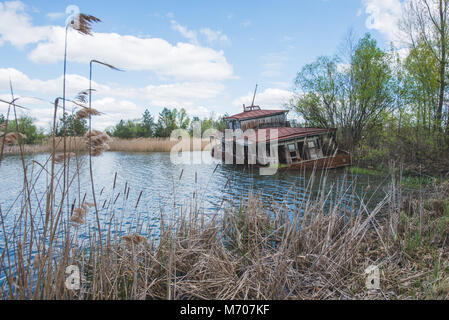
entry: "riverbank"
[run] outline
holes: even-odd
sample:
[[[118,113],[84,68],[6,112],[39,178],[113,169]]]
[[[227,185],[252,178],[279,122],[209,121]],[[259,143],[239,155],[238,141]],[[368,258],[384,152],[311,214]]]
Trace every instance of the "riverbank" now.
[[[38,254],[32,255],[29,243],[22,236],[9,237],[4,233],[7,250],[2,262],[13,253],[16,268],[10,270],[6,267],[6,280],[3,285],[4,297],[11,299],[304,299],[449,299],[449,181],[430,187],[418,197],[403,195],[395,177],[374,209],[368,210],[363,204],[349,211],[342,200],[344,195],[322,191],[313,198],[305,198],[300,206],[295,209],[274,203],[270,206],[265,205],[259,196],[250,194],[239,206],[227,206],[222,215],[204,216],[197,200],[200,195],[192,195],[191,205],[179,209],[178,219],[161,213],[158,224],[151,227],[158,230],[157,239],[143,230],[121,230],[120,220],[109,226],[98,228],[85,222],[88,215],[95,216],[94,204],[87,202],[69,212],[69,216],[50,216],[50,235],[63,234],[54,244],[37,241]],[[81,276],[79,290],[67,290],[66,266],[77,266]],[[376,265],[380,271],[380,287],[376,290],[367,290],[365,269]],[[43,239],[30,225],[29,215],[23,215],[16,225],[30,229],[26,239]],[[116,213],[108,206],[118,199],[113,195],[106,208],[112,220]],[[77,235],[83,232],[89,235],[83,242],[77,242]],[[315,177],[324,185],[327,179]],[[136,222],[141,216],[136,213]]]
[[[170,152],[174,146],[180,142],[169,138],[154,138],[124,139],[112,138],[110,142],[108,143],[110,148],[109,151],[126,152]],[[41,144],[31,145],[22,145],[23,151],[26,154],[51,153],[52,149],[52,139],[46,139]],[[191,139],[191,141],[184,144],[178,146],[186,150],[190,149],[192,151],[211,150],[210,144],[211,142],[207,139]],[[66,141],[66,147],[69,152],[87,152],[87,150],[84,137],[69,137]],[[6,145],[4,149],[4,155],[20,155],[21,151],[19,145]],[[56,148],[57,152],[63,152],[64,148],[63,139],[58,137],[56,140]]]
[[[400,207],[394,208],[391,197],[373,211],[362,214],[358,217],[341,216],[335,203],[334,212],[323,212],[319,202],[312,203],[301,219],[298,214],[289,219],[287,212],[274,210],[267,214],[257,196],[250,197],[241,208],[234,208],[221,219],[204,224],[199,217],[179,221],[175,232],[169,227],[162,228],[161,240],[157,245],[138,235],[128,235],[107,254],[100,259],[109,262],[103,279],[115,279],[117,285],[105,285],[105,294],[91,290],[100,286],[102,275],[97,276],[92,287],[87,286],[78,297],[86,297],[123,299],[449,299],[449,251],[447,245],[449,230],[449,183],[441,186],[439,199],[425,199],[420,215],[420,203],[415,199],[404,199]],[[372,265],[380,267],[380,286],[378,290],[367,290],[365,270]],[[86,258],[81,258],[78,263],[87,262]]]

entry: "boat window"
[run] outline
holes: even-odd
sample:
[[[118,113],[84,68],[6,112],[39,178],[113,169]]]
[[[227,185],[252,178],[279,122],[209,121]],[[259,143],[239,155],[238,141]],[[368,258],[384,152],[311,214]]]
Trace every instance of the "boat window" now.
[[[310,157],[312,160],[321,158],[323,157],[323,153],[322,151],[318,140],[313,140],[315,141],[309,141],[307,145],[308,145],[309,153]]]
[[[288,147],[290,152],[295,152],[296,151],[296,147],[295,144],[289,144]]]

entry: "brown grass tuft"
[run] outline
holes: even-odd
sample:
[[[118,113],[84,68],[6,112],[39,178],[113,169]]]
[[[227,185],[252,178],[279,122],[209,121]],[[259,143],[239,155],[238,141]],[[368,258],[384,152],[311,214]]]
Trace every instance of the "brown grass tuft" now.
[[[129,243],[132,243],[136,245],[141,244],[143,244],[147,242],[147,239],[141,235],[136,233],[133,234],[127,235],[126,235],[122,237],[123,240]]]
[[[55,156],[55,162],[57,163],[61,163],[65,161],[63,160],[68,160],[76,155],[74,154],[76,153],[71,152],[70,153],[64,154],[59,154]]]
[[[73,28],[82,34],[87,35],[92,35],[92,26],[91,28],[92,23],[102,22],[101,21],[101,20],[95,16],[83,14],[82,13],[78,15],[77,15],[76,19],[77,19],[76,24],[73,20],[72,26]]]
[[[81,207],[77,208],[74,209],[73,212],[71,219],[72,222],[78,224],[84,224],[85,222],[84,218],[87,213],[87,208],[85,204],[82,204]]]
[[[77,112],[77,118],[78,120],[85,119],[89,118],[89,116],[96,116],[101,114],[100,112],[93,108],[83,108]]]
[[[85,136],[86,145],[91,151],[92,156],[99,156],[109,149],[109,147],[108,143],[111,139],[108,135],[100,131],[94,130],[92,132],[88,132]]]
[[[4,140],[6,145],[13,145],[17,144],[22,140],[26,139],[27,137],[26,135],[19,132],[9,132],[11,133],[7,133],[4,137]]]

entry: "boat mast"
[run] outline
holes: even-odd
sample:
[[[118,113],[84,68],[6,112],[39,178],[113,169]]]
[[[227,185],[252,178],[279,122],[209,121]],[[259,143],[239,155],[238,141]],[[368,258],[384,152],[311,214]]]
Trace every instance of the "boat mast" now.
[[[258,85],[256,84],[255,90],[254,93],[252,102],[250,110],[253,110],[255,98],[257,90]]]

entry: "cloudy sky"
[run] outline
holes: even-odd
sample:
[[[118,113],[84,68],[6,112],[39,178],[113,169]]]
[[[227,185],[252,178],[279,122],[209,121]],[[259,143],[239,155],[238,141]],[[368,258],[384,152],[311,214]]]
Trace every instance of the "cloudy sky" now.
[[[98,66],[94,66],[94,107],[105,114],[96,119],[93,125],[98,129],[103,129],[123,119],[138,119],[146,108],[156,117],[163,107],[184,107],[191,116],[207,117],[240,112],[244,103],[250,105],[255,84],[260,85],[256,103],[266,108],[280,108],[289,99],[296,73],[306,64],[312,62],[317,56],[334,54],[350,28],[359,36],[370,31],[382,47],[387,49],[397,36],[396,23],[401,14],[402,6],[400,0],[328,0],[228,1],[195,0],[161,1],[136,0],[120,1],[101,0],[91,1],[0,1],[0,98],[10,101],[9,84],[10,79],[21,104],[30,108],[27,114],[35,118],[41,127],[48,128],[52,115],[52,107],[49,101],[62,94],[62,78],[65,22],[68,16],[66,9],[71,5],[77,6],[81,12],[99,17],[103,21],[93,26],[94,36],[83,36],[73,31],[69,33],[67,95],[69,99],[88,87],[89,61],[95,59],[112,64],[126,72],[115,72]],[[6,113],[7,105],[0,103],[0,113]]]

